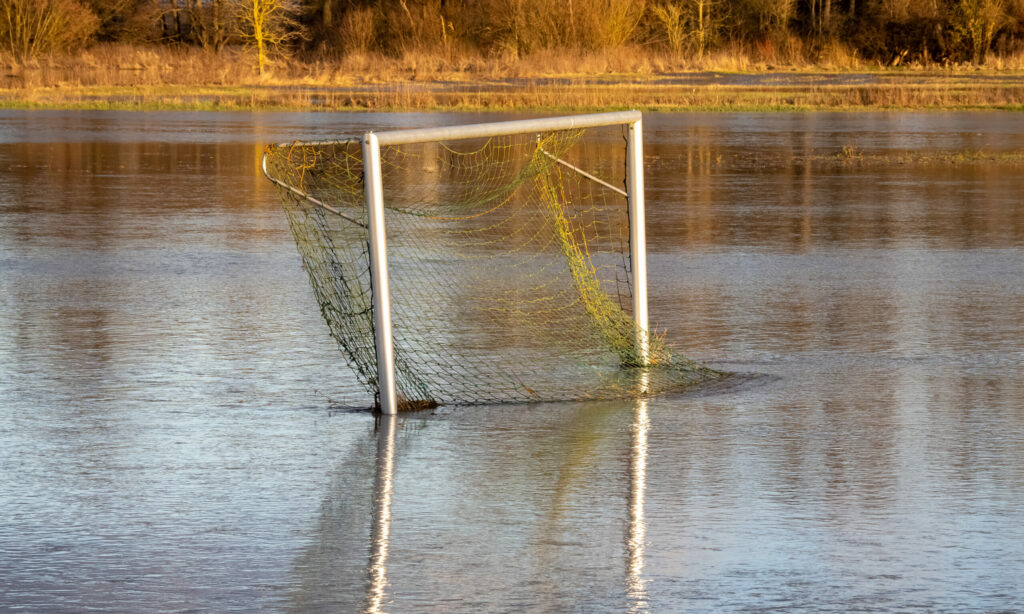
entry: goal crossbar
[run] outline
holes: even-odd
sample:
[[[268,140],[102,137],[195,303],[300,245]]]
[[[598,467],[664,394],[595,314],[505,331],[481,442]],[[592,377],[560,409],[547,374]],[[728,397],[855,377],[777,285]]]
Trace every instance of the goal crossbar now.
[[[568,130],[594,127],[631,124],[642,120],[641,111],[625,111],[531,119],[414,129],[370,132],[375,135],[380,146],[421,143],[444,140],[458,140],[502,136],[559,130]],[[278,147],[339,145],[365,140],[366,134],[361,137],[350,137],[339,139],[290,141],[278,143]]]

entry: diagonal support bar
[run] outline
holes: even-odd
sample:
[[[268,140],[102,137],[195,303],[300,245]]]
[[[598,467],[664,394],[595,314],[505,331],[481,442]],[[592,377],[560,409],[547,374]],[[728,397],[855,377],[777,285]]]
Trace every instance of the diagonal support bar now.
[[[539,151],[544,155],[559,164],[598,184],[603,186],[623,196],[628,198],[627,192],[587,172],[572,164],[553,155],[542,147],[538,147]]]

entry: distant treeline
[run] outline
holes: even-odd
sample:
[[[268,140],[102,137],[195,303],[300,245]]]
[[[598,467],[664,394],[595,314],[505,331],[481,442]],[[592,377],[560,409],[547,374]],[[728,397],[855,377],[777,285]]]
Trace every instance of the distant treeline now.
[[[71,51],[91,43],[106,41],[200,47],[216,51],[245,44],[258,49],[262,67],[264,55],[275,51],[306,59],[332,59],[357,54],[378,53],[393,56],[420,53],[444,53],[454,57],[517,57],[550,50],[605,51],[623,48],[697,59],[717,51],[742,50],[768,61],[813,61],[817,55],[839,49],[849,56],[883,65],[907,63],[984,63],[988,55],[1015,56],[1024,52],[1024,0],[216,0],[0,0],[0,50],[19,59]]]

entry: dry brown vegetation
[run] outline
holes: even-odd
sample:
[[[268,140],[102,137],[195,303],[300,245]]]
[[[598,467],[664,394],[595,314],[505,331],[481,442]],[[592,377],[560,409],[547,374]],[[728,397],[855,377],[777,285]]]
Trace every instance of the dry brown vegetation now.
[[[22,60],[48,53],[63,51],[79,47],[91,38],[99,27],[99,18],[86,7],[73,0],[1,0],[0,5],[0,49],[16,60]]]
[[[0,0],[0,102],[24,106],[177,106],[193,108],[449,108],[574,107],[709,108],[1020,107],[1024,102],[1024,0],[549,0]],[[733,79],[688,83],[679,74],[701,72],[777,74],[779,79],[749,82]],[[818,83],[808,73],[866,72],[871,78]]]
[[[395,59],[429,55],[455,62],[480,59],[508,61],[544,53],[620,52],[667,55],[677,61],[699,61],[716,54],[739,55],[751,62],[785,65],[839,61],[887,66],[915,62],[926,64],[986,63],[990,56],[1011,57],[1024,53],[1024,0],[0,0],[0,48],[21,60],[58,51],[72,51],[91,42],[116,42],[219,50],[249,46],[308,62],[333,61],[369,53]]]
[[[1024,75],[987,74],[980,80],[974,73],[918,72],[855,74],[853,79],[836,81],[821,73],[770,73],[748,83],[744,75],[714,75],[695,85],[655,74],[639,77],[580,76],[447,82],[417,81],[362,82],[329,67],[290,80],[267,79],[255,85],[233,85],[233,75],[245,74],[246,62],[239,60],[220,71],[215,84],[163,84],[165,68],[160,65],[117,72],[105,66],[92,73],[86,70],[71,77],[61,68],[42,67],[28,71],[23,77],[39,85],[0,90],[0,105],[21,107],[237,109],[362,109],[387,110],[440,109],[481,110],[548,109],[592,110],[614,108],[636,108],[648,110],[802,110],[998,108],[1024,110]],[[207,74],[203,63],[180,63],[198,77]],[[173,71],[180,79],[185,71]],[[44,85],[45,79],[57,85]]]

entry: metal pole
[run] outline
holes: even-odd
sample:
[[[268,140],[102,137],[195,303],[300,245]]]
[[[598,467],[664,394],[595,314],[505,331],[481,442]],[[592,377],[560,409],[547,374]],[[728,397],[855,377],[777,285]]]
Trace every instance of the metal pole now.
[[[388,274],[383,198],[379,143],[375,134],[368,133],[364,136],[362,145],[364,168],[364,179],[368,216],[369,254],[370,261],[377,368],[377,380],[381,412],[388,415],[397,413],[390,297]]]
[[[636,349],[640,366],[646,366],[649,362],[649,331],[647,297],[647,279],[645,233],[643,158],[642,137],[642,120],[638,119],[628,126],[627,139],[627,171],[628,203],[630,226],[630,253],[633,276],[633,313],[636,324]]]

